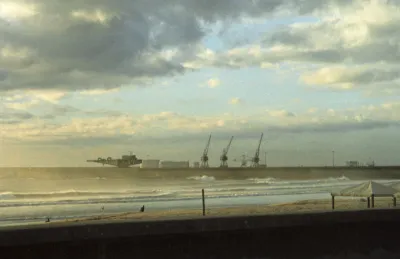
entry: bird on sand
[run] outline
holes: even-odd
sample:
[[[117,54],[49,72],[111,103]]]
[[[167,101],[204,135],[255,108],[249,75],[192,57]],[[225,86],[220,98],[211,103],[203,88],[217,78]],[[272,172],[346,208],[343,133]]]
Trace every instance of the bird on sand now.
[[[140,210],[140,212],[144,212],[145,206],[143,205]]]

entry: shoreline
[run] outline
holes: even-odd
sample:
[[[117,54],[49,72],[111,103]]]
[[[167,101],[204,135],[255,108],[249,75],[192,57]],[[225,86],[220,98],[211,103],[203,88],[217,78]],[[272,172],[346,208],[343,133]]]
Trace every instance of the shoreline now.
[[[48,223],[49,224],[85,222],[100,221],[114,221],[135,220],[139,221],[148,220],[163,220],[197,218],[238,216],[248,216],[277,214],[282,215],[294,213],[311,213],[354,210],[368,210],[366,199],[360,198],[354,198],[352,199],[339,199],[335,200],[335,210],[332,209],[331,199],[303,200],[294,202],[265,205],[257,205],[237,206],[218,208],[206,208],[206,215],[202,217],[202,209],[200,205],[198,209],[177,209],[143,212],[136,211],[132,212],[118,213],[76,218],[72,219],[58,220]],[[393,209],[393,204],[391,198],[376,198],[375,203],[375,208],[380,209]]]

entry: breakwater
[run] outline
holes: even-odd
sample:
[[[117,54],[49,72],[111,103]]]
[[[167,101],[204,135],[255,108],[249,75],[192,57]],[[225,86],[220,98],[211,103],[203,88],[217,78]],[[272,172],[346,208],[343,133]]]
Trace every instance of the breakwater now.
[[[322,258],[322,256],[334,256],[325,258],[353,258],[346,255],[379,253],[387,255],[400,256],[400,248],[395,237],[400,230],[400,209],[371,209],[358,211],[337,211],[274,215],[216,217],[202,217],[187,219],[140,221],[100,221],[89,223],[51,223],[35,226],[6,227],[0,229],[0,253],[3,258],[74,258],[78,259],[107,258],[119,259],[132,258],[267,258],[275,259],[282,258]]]

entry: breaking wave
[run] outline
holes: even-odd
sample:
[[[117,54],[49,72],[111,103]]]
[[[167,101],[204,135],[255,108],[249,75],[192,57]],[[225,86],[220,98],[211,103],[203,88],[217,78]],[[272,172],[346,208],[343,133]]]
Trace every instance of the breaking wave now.
[[[277,184],[275,183],[284,184],[304,183],[316,183],[329,182],[348,181],[351,179],[343,175],[341,177],[335,178],[331,177],[323,179],[309,180],[301,180],[285,181],[275,178],[270,177],[266,178],[248,178],[247,180],[262,184],[268,183],[272,183]]]
[[[187,177],[188,180],[206,181],[215,181],[215,177],[211,176],[203,175],[201,176],[197,176]]]
[[[4,184],[2,193],[0,190],[0,207],[41,206],[41,205],[80,204],[149,202],[182,201],[198,200],[201,195],[201,189],[205,189],[207,198],[221,198],[246,197],[286,195],[315,194],[328,194],[333,191],[358,183],[358,181],[354,181],[343,175],[337,178],[331,178],[311,180],[302,180],[292,181],[282,180],[275,178],[249,178],[245,180],[216,180],[214,177],[205,175],[186,177],[186,180],[164,182],[159,180],[147,182],[141,182],[135,181],[133,187],[127,189],[121,185],[126,183],[123,181],[101,179],[102,184],[87,185],[87,181],[80,185],[87,189],[81,190],[71,188],[58,191],[26,192],[10,191],[4,190]],[[98,179],[92,179],[92,181],[98,181]],[[72,182],[77,185],[80,182]],[[36,180],[32,180],[36,185]]]
[[[63,197],[86,196],[102,196],[123,195],[132,195],[143,196],[147,195],[152,196],[159,195],[163,193],[163,191],[159,189],[154,190],[142,191],[128,191],[130,190],[114,192],[90,191],[80,191],[71,189],[73,190],[58,191],[52,192],[40,192],[22,193],[6,192],[0,193],[0,199],[11,199],[16,198],[29,199],[27,198],[34,199],[52,198]]]

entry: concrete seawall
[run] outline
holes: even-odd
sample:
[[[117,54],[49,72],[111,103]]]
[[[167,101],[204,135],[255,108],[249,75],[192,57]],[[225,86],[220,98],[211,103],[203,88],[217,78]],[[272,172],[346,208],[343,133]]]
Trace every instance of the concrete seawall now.
[[[77,259],[106,258],[120,259],[127,258],[279,258],[312,258],[316,256],[331,255],[351,252],[355,253],[359,252],[368,253],[377,248],[400,253],[397,237],[400,230],[400,209],[388,209],[382,210],[372,209],[359,211],[344,211],[275,215],[220,217],[202,217],[190,219],[171,220],[94,222],[88,223],[53,223],[34,226],[0,228],[0,250],[1,258],[73,258]]]

